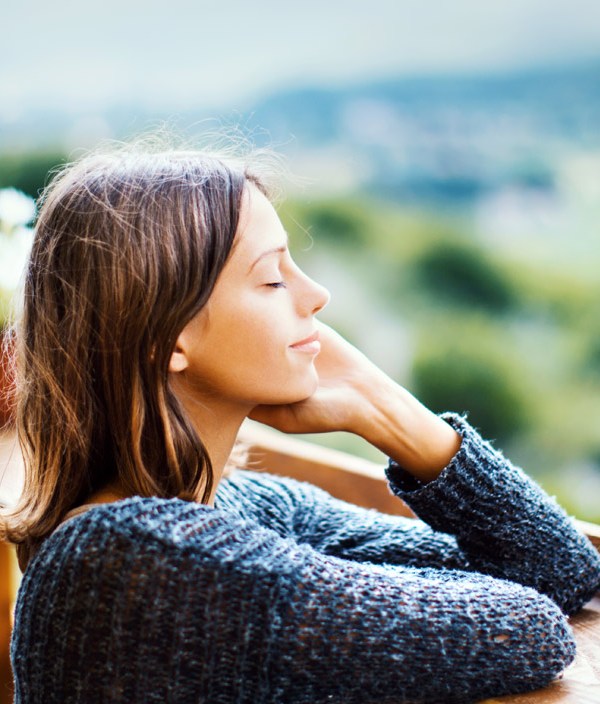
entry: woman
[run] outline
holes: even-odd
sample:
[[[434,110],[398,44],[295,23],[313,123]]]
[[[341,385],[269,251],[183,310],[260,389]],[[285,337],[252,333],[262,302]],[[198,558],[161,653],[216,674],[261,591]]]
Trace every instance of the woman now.
[[[25,494],[8,527],[25,572],[17,603],[12,648],[17,702],[247,702],[251,703],[462,702],[543,687],[572,661],[575,647],[564,615],[577,611],[600,586],[600,560],[592,547],[541,489],[482,440],[461,416],[433,414],[317,318],[329,295],[295,265],[262,179],[248,167],[196,152],[127,150],[85,158],[54,179],[43,199],[25,285],[24,310],[19,331],[19,431],[26,464]],[[225,472],[241,421],[249,416],[288,432],[352,431],[391,456],[387,474],[391,490],[412,506],[424,522],[387,516],[343,504],[310,485],[244,471]]]

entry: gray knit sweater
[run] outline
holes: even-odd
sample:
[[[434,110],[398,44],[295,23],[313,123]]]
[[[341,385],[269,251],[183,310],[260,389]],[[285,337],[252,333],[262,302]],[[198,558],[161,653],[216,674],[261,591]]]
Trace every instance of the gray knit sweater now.
[[[384,515],[345,504],[310,485],[242,470],[222,482],[214,508],[173,499],[135,498],[98,506],[64,523],[45,542],[28,567],[18,597],[12,647],[17,704],[85,703],[328,704],[424,702],[435,703],[472,702],[486,697],[530,690],[546,685],[573,660],[575,647],[565,616],[581,607],[600,586],[600,558],[587,540],[576,531],[562,510],[519,470],[497,453],[460,417],[445,416],[463,436],[462,448],[436,481],[422,486],[391,461],[387,473],[392,491],[409,503],[424,522]]]

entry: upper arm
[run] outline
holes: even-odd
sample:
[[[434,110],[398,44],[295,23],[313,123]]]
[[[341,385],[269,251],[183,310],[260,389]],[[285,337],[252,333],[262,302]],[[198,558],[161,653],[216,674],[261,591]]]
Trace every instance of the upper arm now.
[[[296,520],[296,531],[297,537],[323,553],[354,561],[424,567],[469,569],[468,558],[459,547],[454,537],[442,532],[437,532],[421,520],[384,514],[372,509],[365,509],[334,498],[319,489],[311,487],[305,491],[305,502]]]
[[[406,565],[418,567],[440,567],[468,569],[468,561],[453,536],[435,531],[423,521],[385,514],[375,510],[362,508],[335,498],[314,485],[283,477],[244,471],[231,482],[224,497],[228,507],[235,503],[240,515],[248,517],[286,537],[308,545],[321,553],[359,562]]]

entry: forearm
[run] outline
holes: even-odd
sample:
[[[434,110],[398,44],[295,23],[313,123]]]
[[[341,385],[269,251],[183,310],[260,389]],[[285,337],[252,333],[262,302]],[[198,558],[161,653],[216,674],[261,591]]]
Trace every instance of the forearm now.
[[[369,410],[357,417],[353,431],[365,439],[395,461],[418,480],[425,483],[434,480],[449,463],[459,450],[461,443],[460,435],[446,422],[428,409],[406,390],[382,374],[370,379],[363,392]]]
[[[448,414],[447,421],[456,427],[463,437],[460,450],[437,481],[421,485],[392,461],[386,473],[392,490],[435,530],[454,535],[469,560],[472,569],[530,586],[549,596],[567,613],[572,613],[581,607],[600,586],[600,560],[598,554],[586,538],[578,532],[566,514],[534,481],[481,438],[462,417]]]

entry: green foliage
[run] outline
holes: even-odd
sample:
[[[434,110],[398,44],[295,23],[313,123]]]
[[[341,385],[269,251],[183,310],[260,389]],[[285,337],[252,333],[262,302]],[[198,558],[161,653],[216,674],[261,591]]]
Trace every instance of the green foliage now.
[[[594,376],[600,378],[600,330],[597,330],[595,335],[592,336],[586,351],[584,365],[584,372],[585,372]]]
[[[313,209],[309,216],[309,225],[323,238],[353,244],[362,241],[359,224],[355,218],[349,213],[341,208],[330,205],[322,205],[317,208]]]
[[[288,219],[300,224],[305,233],[322,243],[332,243],[338,246],[363,246],[368,239],[367,225],[362,208],[354,206],[352,202],[345,200],[324,200],[313,203],[305,203],[298,207],[292,207],[283,208],[282,218],[285,223]]]
[[[13,187],[24,192],[36,199],[47,182],[49,170],[65,162],[64,155],[57,152],[40,153],[39,152],[19,154],[5,154],[0,156],[0,188],[7,187]]]
[[[462,307],[481,308],[494,313],[505,313],[517,305],[517,297],[508,280],[503,276],[502,272],[485,253],[474,247],[456,242],[446,242],[441,244],[436,244],[422,253],[414,262],[414,274],[419,284],[437,301],[442,304],[454,304]]]
[[[496,439],[502,443],[510,442],[518,434],[526,430],[531,418],[531,409],[523,380],[523,371],[517,360],[508,357],[504,346],[495,347],[492,340],[484,342],[478,332],[461,330],[456,338],[420,349],[414,360],[412,373],[414,392],[421,401],[435,412],[449,411],[468,412],[471,422],[482,431],[484,436]]]
[[[512,261],[504,266],[510,267],[508,273],[514,289],[518,290],[523,306],[536,315],[551,320],[558,326],[576,327],[582,323],[586,328],[590,322],[597,320],[600,313],[598,302],[600,298],[600,288],[589,283],[586,278],[558,266],[551,270],[546,266],[537,265],[533,262]]]

